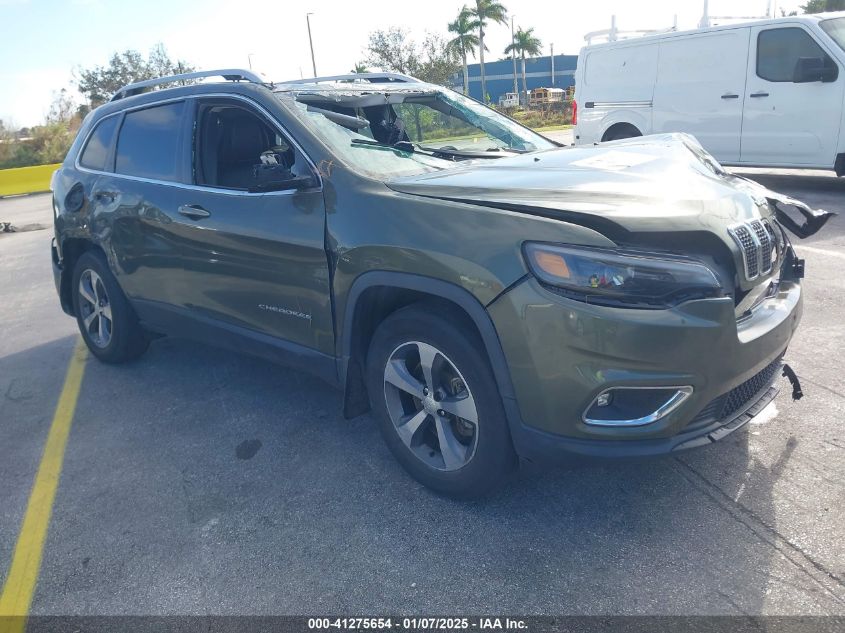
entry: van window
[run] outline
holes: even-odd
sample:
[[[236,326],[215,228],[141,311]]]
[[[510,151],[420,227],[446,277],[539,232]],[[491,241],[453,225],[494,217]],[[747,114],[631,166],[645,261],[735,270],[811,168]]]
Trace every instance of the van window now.
[[[796,27],[787,27],[761,31],[758,36],[757,51],[757,74],[760,78],[774,82],[792,82],[797,62],[801,57],[822,58],[825,67],[835,67],[835,63],[803,29]]]
[[[98,122],[88,140],[80,158],[80,164],[84,167],[99,171],[111,171],[111,164],[106,169],[106,164],[112,144],[116,127],[119,120],[119,116],[111,116]]]
[[[115,172],[121,174],[170,181],[178,181],[178,163],[180,155],[180,134],[184,102],[176,102],[129,112],[125,116],[119,134],[117,146]]]

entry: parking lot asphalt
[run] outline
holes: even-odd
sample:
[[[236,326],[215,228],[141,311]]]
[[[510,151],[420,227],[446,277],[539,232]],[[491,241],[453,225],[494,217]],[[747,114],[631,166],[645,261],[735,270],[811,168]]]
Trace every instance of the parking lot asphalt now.
[[[845,614],[845,482],[845,379],[842,372],[845,343],[845,218],[841,215],[798,248],[807,261],[804,320],[787,356],[804,384],[805,399],[791,402],[787,382],[765,419],[711,447],[666,460],[523,468],[502,491],[482,501],[456,502],[433,495],[406,476],[383,445],[371,416],[343,420],[340,394],[298,371],[180,340],[160,339],[137,363],[112,367],[87,359],[32,605],[33,614],[325,614],[329,613],[700,614]],[[75,321],[61,313],[53,286],[49,257],[50,229],[0,235],[0,581],[6,578],[32,486],[77,336]],[[742,170],[770,187],[829,210],[845,210],[845,182],[825,173]],[[49,195],[0,200],[0,221],[52,224]]]

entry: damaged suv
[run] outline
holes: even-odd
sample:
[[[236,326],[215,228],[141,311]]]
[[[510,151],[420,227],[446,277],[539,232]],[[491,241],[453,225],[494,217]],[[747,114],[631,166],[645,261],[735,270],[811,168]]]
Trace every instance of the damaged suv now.
[[[54,272],[62,308],[75,318],[92,355],[108,363],[132,360],[158,335],[185,336],[295,365],[343,389],[347,417],[373,411],[389,449],[412,476],[439,492],[460,496],[479,495],[500,482],[519,460],[564,459],[567,455],[654,456],[710,444],[742,426],[774,398],[785,352],[801,316],[803,263],[791,248],[788,231],[802,237],[817,231],[830,216],[724,171],[689,135],[654,136],[568,149],[453,91],[398,75],[369,73],[269,85],[245,70],[226,70],[178,76],[176,81],[221,76],[226,80],[147,91],[173,77],[129,85],[89,115],[52,185],[55,215]]]

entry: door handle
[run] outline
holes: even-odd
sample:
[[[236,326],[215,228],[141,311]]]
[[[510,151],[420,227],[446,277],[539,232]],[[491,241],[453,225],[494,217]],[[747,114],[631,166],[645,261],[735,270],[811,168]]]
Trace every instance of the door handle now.
[[[182,215],[196,220],[206,218],[210,216],[210,212],[206,210],[199,205],[182,205],[178,207],[178,212]]]
[[[756,92],[758,93],[753,93],[749,95],[750,97],[755,98],[768,97],[770,93],[766,92]]]
[[[738,99],[739,95],[737,94],[724,94],[720,97],[723,99]]]

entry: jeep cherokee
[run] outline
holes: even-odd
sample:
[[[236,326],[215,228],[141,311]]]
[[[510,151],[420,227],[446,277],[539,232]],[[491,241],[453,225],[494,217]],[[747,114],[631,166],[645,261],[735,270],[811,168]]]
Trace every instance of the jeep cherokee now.
[[[818,230],[830,216],[723,170],[691,137],[679,134],[647,137],[566,149],[462,94],[400,75],[368,74],[270,84],[246,71],[225,69],[130,84],[89,115],[52,184],[56,230],[52,251],[56,285],[64,312],[75,317],[91,353],[106,363],[137,358],[155,335],[184,336],[294,365],[342,389],[348,418],[372,409],[391,452],[413,477],[440,492],[457,496],[479,495],[499,483],[518,459],[560,459],[570,454],[613,456],[659,455],[709,444],[742,426],[774,398],[785,352],[801,316],[803,262],[796,257],[784,227],[802,237]],[[183,84],[218,75],[224,81]],[[184,85],[149,91],[175,79]]]

